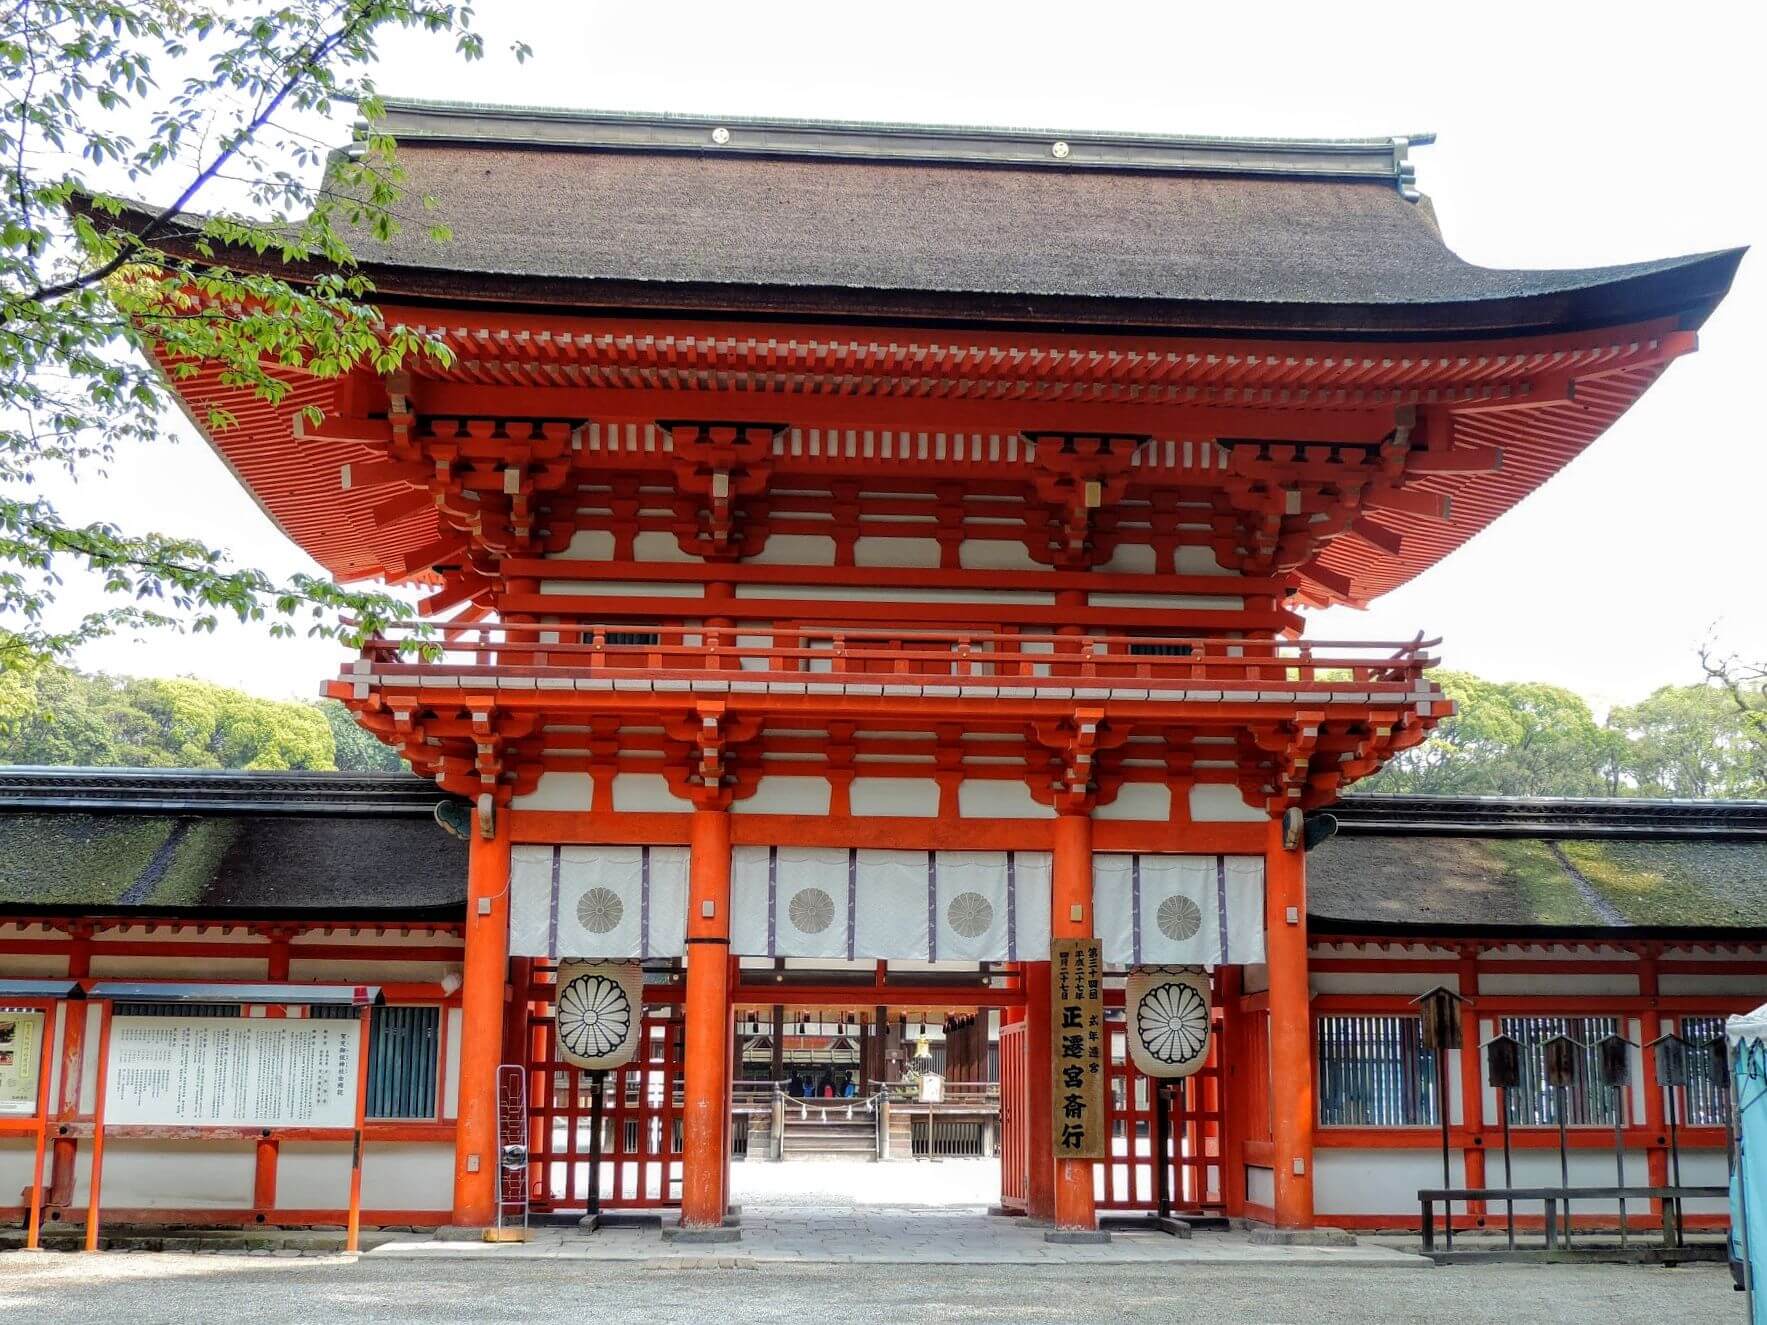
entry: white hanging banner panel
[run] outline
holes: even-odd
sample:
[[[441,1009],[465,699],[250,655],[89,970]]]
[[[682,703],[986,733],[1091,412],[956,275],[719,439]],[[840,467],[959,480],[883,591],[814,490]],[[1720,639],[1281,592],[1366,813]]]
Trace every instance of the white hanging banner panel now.
[[[732,950],[733,955],[844,959],[851,955],[854,914],[854,851],[844,848],[743,846],[735,849],[732,862]]]
[[[855,853],[855,957],[894,960],[927,960],[930,952],[928,891],[933,877],[931,852],[861,849]]]
[[[1016,878],[1009,880],[1006,852],[936,852],[937,873],[933,931],[935,956],[940,959],[983,961],[1015,960]]]
[[[1106,961],[1116,966],[1256,964],[1265,960],[1263,861],[1261,857],[1102,853],[1094,857],[1095,921]]]
[[[510,941],[512,956],[630,959],[680,956],[684,952],[687,896],[688,851],[678,846],[571,845],[519,845],[512,848]]]

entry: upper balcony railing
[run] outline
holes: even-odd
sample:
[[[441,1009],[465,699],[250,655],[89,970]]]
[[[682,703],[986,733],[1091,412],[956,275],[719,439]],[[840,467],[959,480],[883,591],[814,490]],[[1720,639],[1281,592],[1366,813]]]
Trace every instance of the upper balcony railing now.
[[[467,686],[475,679],[530,678],[539,686],[595,681],[655,683],[655,688],[685,688],[688,681],[720,681],[735,689],[790,687],[909,687],[924,693],[969,693],[973,687],[1186,690],[1309,690],[1410,696],[1424,687],[1423,673],[1438,662],[1429,652],[1440,640],[1415,639],[1403,642],[1226,639],[1089,633],[1015,633],[996,630],[923,630],[616,625],[482,624],[440,627],[431,639],[406,628],[369,640],[345,679],[390,684],[454,677]]]

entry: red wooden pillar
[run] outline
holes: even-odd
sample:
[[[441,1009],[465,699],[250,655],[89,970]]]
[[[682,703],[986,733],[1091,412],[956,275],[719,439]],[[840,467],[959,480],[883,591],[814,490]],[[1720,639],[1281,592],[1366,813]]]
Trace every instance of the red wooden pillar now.
[[[462,1025],[459,1070],[453,1217],[455,1225],[488,1226],[495,1219],[498,1172],[497,1070],[502,1060],[508,956],[508,890],[510,875],[510,819],[506,810],[495,814],[495,836],[486,838],[475,829],[470,844],[468,890],[461,997]]]
[[[1663,1088],[1657,1083],[1655,1049],[1645,1049],[1640,1059],[1644,1090],[1643,1124],[1647,1130],[1647,1170],[1649,1185],[1662,1187],[1670,1185],[1672,1177],[1666,1140],[1666,1115]],[[1656,951],[1647,949],[1639,957],[1638,992],[1647,1002],[1640,1021],[1640,1043],[1648,1045],[1666,1030],[1665,1019],[1655,1006],[1659,991],[1659,961]],[[1653,1197],[1649,1205],[1653,1220],[1661,1220],[1662,1201]]]
[[[86,1036],[89,1018],[88,1004],[70,1003],[65,1006],[60,1036],[61,1072],[55,1117],[58,1122],[71,1122],[78,1117],[84,1071]],[[50,1206],[67,1206],[71,1204],[76,1181],[78,1140],[56,1134],[51,1155],[49,1188],[45,1203]],[[78,921],[70,931],[72,943],[67,972],[69,980],[89,979],[92,941],[90,925]]]
[[[729,1109],[730,995],[729,982],[730,830],[728,809],[703,807],[692,812],[685,1021],[682,1228],[701,1230],[721,1227],[727,1208],[726,1126]]]
[[[1054,821],[1051,932],[1053,938],[1083,938],[1092,936],[1092,822],[1088,812],[1063,813]],[[1054,1223],[1061,1230],[1096,1230],[1093,1161],[1072,1159],[1055,1162]],[[1042,1003],[1029,1011],[1034,1021],[1041,1018],[1048,1034],[1049,996],[1046,990]],[[1053,1090],[1048,1069],[1040,1080],[1044,1092]],[[1045,1125],[1054,1129],[1050,1104],[1044,1104]]]
[[[1476,1011],[1468,1013],[1469,1027],[1464,1027],[1460,1055],[1460,1089],[1462,1125],[1466,1140],[1462,1150],[1465,1185],[1469,1188],[1482,1188],[1486,1182],[1486,1158],[1482,1140],[1484,1128],[1482,1075],[1479,1048],[1481,1039]],[[1458,992],[1470,1001],[1469,1007],[1476,1009],[1478,990],[1477,956],[1473,951],[1462,953],[1457,974]],[[1481,1224],[1487,1212],[1484,1201],[1468,1202],[1468,1213]]]
[[[1246,1133],[1244,1119],[1247,1072],[1265,1070],[1264,1065],[1248,1063],[1244,1050],[1243,1019],[1239,1009],[1242,968],[1228,965],[1217,970],[1217,991],[1222,1007],[1222,1026],[1220,1049],[1220,1130],[1218,1142],[1221,1159],[1221,1185],[1224,1212],[1231,1217],[1244,1217],[1246,1190],[1243,1145]]]
[[[1026,1111],[1025,1128],[1027,1162],[1026,1213],[1029,1218],[1052,1221],[1055,1215],[1053,1142],[1053,1047],[1050,1016],[1051,970],[1049,961],[1023,963],[1021,967],[1024,994]]]
[[[1270,1083],[1274,1169],[1274,1213],[1278,1228],[1310,1228],[1314,1225],[1313,1168],[1314,1087],[1312,1073],[1304,857],[1301,847],[1284,848],[1281,818],[1272,818],[1267,829],[1266,878]]]

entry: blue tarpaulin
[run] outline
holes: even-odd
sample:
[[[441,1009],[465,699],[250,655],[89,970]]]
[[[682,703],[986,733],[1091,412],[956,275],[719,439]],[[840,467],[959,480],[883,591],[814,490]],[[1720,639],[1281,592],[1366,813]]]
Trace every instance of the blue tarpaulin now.
[[[1726,1028],[1732,1066],[1733,1098],[1738,1128],[1736,1165],[1731,1184],[1732,1257],[1742,1265],[1745,1285],[1749,1288],[1750,1325],[1767,1325],[1767,1298],[1760,1290],[1767,1282],[1767,1005],[1750,1014],[1729,1018]]]

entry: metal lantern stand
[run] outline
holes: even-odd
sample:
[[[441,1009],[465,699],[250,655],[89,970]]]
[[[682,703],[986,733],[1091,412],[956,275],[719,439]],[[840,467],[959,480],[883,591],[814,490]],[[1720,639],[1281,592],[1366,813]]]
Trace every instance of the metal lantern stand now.
[[[1561,1169],[1563,1244],[1568,1251],[1571,1241],[1571,1218],[1569,1194],[1566,1091],[1575,1081],[1578,1058],[1584,1047],[1580,1042],[1561,1032],[1543,1042],[1545,1079],[1553,1089],[1558,1128]]]
[[[1437,1100],[1441,1134],[1441,1147],[1444,1189],[1452,1189],[1450,1135],[1450,1117],[1446,1070],[1447,1052],[1461,1048],[1461,1005],[1467,1001],[1460,993],[1438,985],[1412,1001],[1422,1013],[1422,1041],[1424,1048],[1434,1051]],[[1446,1201],[1444,1210],[1445,1246],[1450,1253],[1453,1248],[1453,1220],[1452,1201]]]
[[[1653,1054],[1656,1081],[1667,1097],[1672,1183],[1678,1189],[1682,1183],[1678,1141],[1679,1107],[1677,1088],[1685,1088],[1688,1082],[1691,1043],[1678,1033],[1670,1032],[1659,1036],[1648,1045]],[[1674,1245],[1679,1246],[1684,1242],[1683,1202],[1677,1197],[1664,1206],[1665,1235],[1672,1229]]]
[[[1625,1112],[1624,1092],[1630,1077],[1630,1051],[1633,1045],[1622,1036],[1613,1033],[1597,1042],[1599,1068],[1602,1080],[1610,1092],[1614,1121],[1614,1145],[1617,1185],[1623,1192],[1625,1185],[1624,1148],[1623,1131]],[[1618,1197],[1620,1241],[1623,1250],[1628,1244],[1628,1208],[1624,1194]]]
[[[591,1087],[591,1129],[589,1164],[585,1214],[579,1221],[579,1228],[592,1233],[603,1226],[604,1218],[601,1208],[600,1185],[607,1071],[602,1069],[589,1072]]]
[[[1502,1123],[1504,1171],[1504,1188],[1513,1190],[1513,1184],[1510,1126],[1510,1090],[1520,1084],[1520,1042],[1508,1034],[1499,1034],[1485,1044],[1487,1074],[1491,1085],[1498,1090]],[[1508,1250],[1516,1250],[1515,1198],[1506,1199]]]

